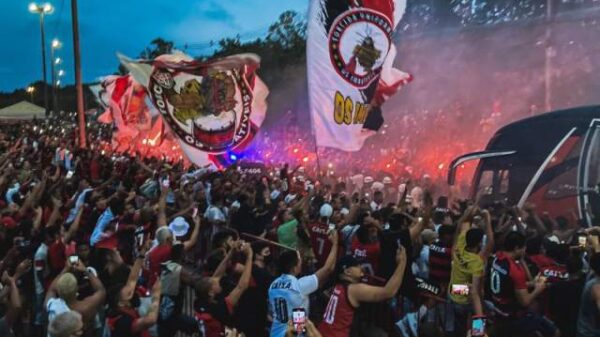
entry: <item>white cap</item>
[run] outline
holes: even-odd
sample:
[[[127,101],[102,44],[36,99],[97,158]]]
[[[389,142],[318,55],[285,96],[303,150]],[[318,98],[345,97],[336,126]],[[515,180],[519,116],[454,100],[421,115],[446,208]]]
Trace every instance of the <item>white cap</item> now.
[[[384,177],[383,180],[383,184],[390,184],[392,183],[392,179],[389,177]]]
[[[331,205],[326,203],[322,205],[320,209],[320,216],[328,218],[331,217],[333,213],[333,209]]]
[[[349,209],[345,208],[342,208],[340,211],[341,214],[344,215],[348,215],[350,213]]]
[[[366,176],[364,179],[364,183],[371,183],[375,180],[370,176]]]

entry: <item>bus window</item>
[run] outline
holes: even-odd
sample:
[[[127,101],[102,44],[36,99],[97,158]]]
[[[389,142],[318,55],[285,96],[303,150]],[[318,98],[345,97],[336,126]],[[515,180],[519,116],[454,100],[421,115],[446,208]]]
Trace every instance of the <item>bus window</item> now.
[[[594,129],[590,130],[591,141],[585,158],[585,171],[583,179],[584,190],[583,197],[583,203],[582,207],[585,213],[585,216],[589,223],[593,218],[597,222],[600,217],[600,197],[599,193],[600,181],[600,129],[597,125]]]
[[[503,197],[507,194],[509,187],[509,170],[501,170],[499,173],[500,181],[499,188],[499,192]]]
[[[481,177],[479,181],[479,186],[478,195],[483,196],[491,196],[493,193],[493,181],[494,171],[488,170],[482,172]]]

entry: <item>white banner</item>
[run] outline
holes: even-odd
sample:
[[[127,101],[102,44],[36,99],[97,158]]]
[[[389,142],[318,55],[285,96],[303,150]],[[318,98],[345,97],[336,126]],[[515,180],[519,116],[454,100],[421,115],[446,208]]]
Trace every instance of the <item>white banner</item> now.
[[[241,54],[207,62],[198,62],[183,54],[162,55],[152,61],[133,61],[120,55],[121,62],[138,82],[145,86],[152,101],[190,161],[200,166],[213,162],[214,157],[235,149],[241,149],[250,142],[265,118],[268,89],[255,72],[260,63],[260,58],[253,54]]]
[[[330,147],[348,151],[359,151],[365,140],[376,132],[383,123],[380,106],[403,85],[412,79],[411,75],[393,68],[396,50],[392,40],[394,31],[405,11],[407,0],[310,0],[307,47],[307,64],[311,118],[318,146]]]

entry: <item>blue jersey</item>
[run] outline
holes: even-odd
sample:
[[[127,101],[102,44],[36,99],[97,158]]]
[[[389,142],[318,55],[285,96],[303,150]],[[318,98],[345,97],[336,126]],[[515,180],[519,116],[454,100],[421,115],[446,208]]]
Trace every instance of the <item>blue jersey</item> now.
[[[313,274],[299,279],[292,275],[283,274],[272,283],[269,289],[269,306],[273,319],[273,323],[271,328],[270,337],[284,337],[287,329],[287,322],[292,316],[292,310],[296,308],[304,308],[308,316],[309,308],[309,295],[318,289],[318,278]]]

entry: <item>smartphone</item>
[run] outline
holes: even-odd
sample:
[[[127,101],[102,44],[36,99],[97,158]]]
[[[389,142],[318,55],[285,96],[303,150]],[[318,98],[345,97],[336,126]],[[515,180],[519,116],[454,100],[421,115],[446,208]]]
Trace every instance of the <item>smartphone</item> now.
[[[480,337],[485,336],[485,317],[473,316],[472,321],[471,332],[471,336],[476,337]]]
[[[588,246],[587,245],[587,237],[582,235],[583,236],[579,236],[578,239],[579,246],[584,247]]]
[[[71,255],[73,256],[69,256],[69,263],[72,265],[76,265],[79,261],[79,257],[76,255]]]
[[[74,173],[73,171],[68,171],[66,175],[66,179],[71,179],[73,177]]]
[[[294,308],[292,312],[293,325],[297,335],[306,333],[305,324],[306,326],[306,313],[304,308]]]
[[[451,294],[456,295],[468,296],[469,294],[469,286],[465,284],[453,284],[451,290]]]
[[[328,232],[331,232],[336,230],[336,225],[334,223],[330,223],[328,226]]]
[[[197,215],[198,213],[198,208],[196,207],[194,207],[193,210],[192,216],[194,219]]]
[[[169,177],[165,178],[162,182],[163,187],[168,188],[170,187],[170,182],[168,178]]]

